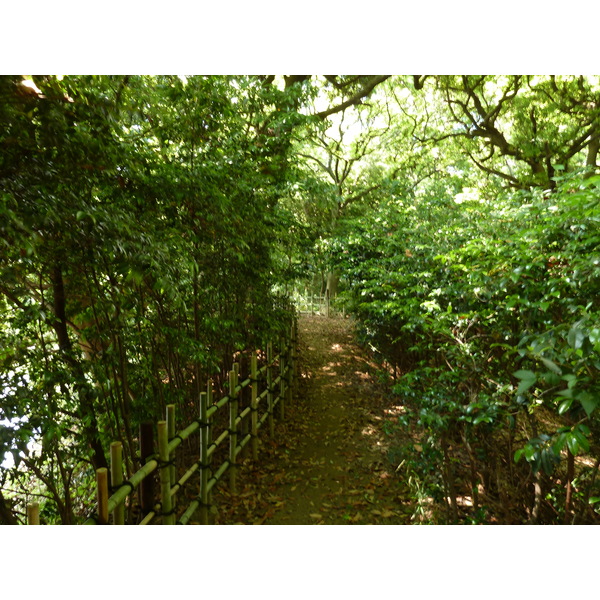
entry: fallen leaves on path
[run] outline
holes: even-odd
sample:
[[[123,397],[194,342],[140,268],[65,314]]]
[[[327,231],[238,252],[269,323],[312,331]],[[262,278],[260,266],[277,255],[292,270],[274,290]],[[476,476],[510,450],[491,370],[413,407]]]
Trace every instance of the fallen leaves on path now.
[[[407,500],[408,495],[387,456],[387,441],[381,426],[389,416],[390,403],[376,376],[377,367],[354,342],[351,321],[347,319],[329,319],[317,316],[300,318],[300,354],[301,376],[292,404],[286,407],[286,420],[277,423],[275,443],[262,431],[258,461],[241,458],[242,465],[238,472],[239,493],[233,497],[223,483],[214,493],[215,523],[283,524],[409,524],[413,508]]]

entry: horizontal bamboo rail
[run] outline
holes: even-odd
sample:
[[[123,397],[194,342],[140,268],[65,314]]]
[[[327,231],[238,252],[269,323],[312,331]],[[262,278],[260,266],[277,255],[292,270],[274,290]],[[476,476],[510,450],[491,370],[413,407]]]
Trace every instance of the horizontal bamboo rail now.
[[[138,524],[150,524],[159,517],[162,524],[187,524],[199,513],[199,523],[205,524],[209,521],[211,492],[228,471],[230,492],[235,495],[237,483],[238,456],[247,445],[251,445],[253,461],[258,459],[258,432],[265,423],[269,424],[270,437],[274,435],[274,410],[279,405],[279,418],[284,418],[284,405],[292,400],[295,382],[297,351],[297,322],[295,318],[281,343],[279,353],[274,356],[271,342],[266,347],[266,363],[259,369],[257,363],[257,351],[251,355],[249,376],[239,383],[239,363],[235,363],[229,374],[229,389],[227,394],[213,402],[212,381],[208,380],[206,392],[200,392],[198,418],[179,431],[175,427],[175,405],[166,406],[165,420],[157,422],[158,440],[158,452],[145,456],[145,464],[127,480],[123,480],[122,467],[122,449],[120,443],[114,442],[111,446],[110,485],[107,469],[98,469],[97,476],[98,510],[84,524],[109,524],[111,514],[113,524],[125,524],[125,505],[132,502],[133,493],[157,471],[160,479],[160,498],[155,498]],[[180,445],[196,433],[199,433],[198,457],[177,480],[175,457]],[[176,496],[198,473],[198,494],[187,506],[177,511]],[[215,418],[224,407],[228,407],[228,425],[214,437]],[[212,465],[216,451],[225,440],[230,440],[227,456],[219,465]],[[242,391],[251,387],[251,402],[240,410]],[[247,430],[241,428],[248,424]],[[176,518],[178,511],[182,516]]]

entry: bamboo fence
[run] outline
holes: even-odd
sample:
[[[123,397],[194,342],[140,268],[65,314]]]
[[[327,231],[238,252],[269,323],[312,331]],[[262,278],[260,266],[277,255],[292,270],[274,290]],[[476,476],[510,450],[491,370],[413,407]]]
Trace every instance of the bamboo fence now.
[[[329,317],[339,314],[345,317],[345,310],[343,304],[340,308],[338,303],[336,303],[336,299],[331,300],[328,294],[317,294],[305,292],[304,294],[295,294],[293,299],[297,309],[300,314],[319,315]]]
[[[122,442],[113,442],[110,447],[110,469],[101,468],[96,471],[97,509],[84,524],[125,524],[126,507],[135,503],[134,493],[138,491],[141,514],[136,524],[188,524],[192,522],[208,524],[211,511],[211,491],[229,471],[229,492],[235,495],[237,491],[238,458],[245,447],[250,444],[253,461],[258,459],[259,442],[258,431],[267,422],[270,437],[275,436],[274,417],[277,406],[280,420],[285,417],[285,404],[292,401],[297,372],[297,319],[294,318],[283,339],[279,341],[280,352],[274,356],[272,343],[267,344],[265,365],[258,367],[258,351],[252,353],[250,360],[250,372],[243,381],[239,381],[239,363],[235,363],[229,374],[228,394],[217,400],[213,398],[213,385],[211,379],[207,383],[206,391],[201,392],[198,401],[198,419],[176,432],[176,407],[172,404],[167,405],[165,419],[156,424],[158,452],[153,451],[153,428],[146,423],[140,427],[140,458],[144,464],[127,480],[123,480]],[[176,455],[183,442],[191,438],[194,434],[198,435],[198,458],[177,480]],[[176,498],[179,491],[195,482],[194,499],[185,507],[177,508]],[[216,414],[228,408],[228,427],[215,431]],[[31,503],[28,507],[28,524],[39,524],[39,506]],[[229,439],[229,447],[225,458],[217,465],[214,460],[217,449]],[[159,494],[155,498],[153,480],[156,470],[159,476]],[[239,401],[247,387],[250,391],[249,402]]]

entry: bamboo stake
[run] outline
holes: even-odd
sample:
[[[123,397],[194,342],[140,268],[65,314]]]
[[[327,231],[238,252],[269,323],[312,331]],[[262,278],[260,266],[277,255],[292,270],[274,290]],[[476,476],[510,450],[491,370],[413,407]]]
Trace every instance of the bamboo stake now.
[[[172,511],[172,498],[170,492],[170,471],[168,445],[168,430],[166,421],[159,421],[157,425],[158,434],[159,457],[161,462],[160,473],[161,499],[163,516],[162,523],[166,525],[171,525],[175,523],[175,515]]]
[[[175,436],[175,404],[167,404],[167,434],[170,442]],[[169,475],[171,482],[171,487],[175,486],[175,481],[177,480],[175,472],[175,466],[176,465],[172,464],[169,470]],[[173,453],[169,453],[169,461],[173,460]]]
[[[272,366],[273,354],[272,344],[270,341],[267,345],[267,369],[266,373],[267,381],[267,403],[269,418],[268,417],[269,427],[269,433],[271,438],[274,438],[273,400],[273,386],[272,388],[273,370]]]
[[[237,384],[237,372],[234,364],[234,369],[231,370],[229,374],[230,418],[230,450],[229,461],[231,469],[230,472],[230,491],[234,496],[237,492],[236,479],[236,463],[237,441],[237,424],[236,422],[238,410],[238,402],[236,390]]]
[[[299,345],[298,322],[298,318],[294,316],[294,327],[293,348],[294,368],[293,372],[293,376],[294,386],[298,385],[297,384],[298,378],[298,357]]]
[[[291,405],[292,397],[293,376],[294,362],[294,344],[293,323],[289,329],[288,352],[288,362],[287,385],[287,402]]]
[[[167,404],[167,436],[169,439],[169,443],[175,436],[175,404]],[[175,452],[171,451],[169,454],[169,462],[172,463],[169,469],[169,479],[170,489],[172,490],[177,480],[177,475],[175,467]],[[174,511],[177,503],[175,499],[171,493],[171,510]],[[174,519],[172,523],[176,523]]]
[[[143,481],[159,467],[158,458],[147,461],[142,468],[137,471],[129,478],[128,483],[131,485],[123,486],[109,497],[108,502],[108,512],[110,513],[114,511],[118,504],[124,501],[126,497],[130,494],[132,489],[134,490],[138,488]],[[85,525],[92,525],[97,524],[97,519],[91,517],[84,522]],[[150,511],[153,509],[150,506]]]
[[[251,378],[252,382],[251,401],[251,424],[252,446],[252,457],[255,462],[258,458],[258,391],[257,368],[257,355],[254,351],[251,356]]]
[[[122,442],[114,442],[110,444],[111,474],[111,485],[114,491],[123,483],[122,454]],[[125,507],[124,502],[120,502],[113,511],[113,524],[117,525],[121,525],[125,523]]]
[[[286,373],[286,366],[287,362],[285,352],[286,354],[285,339],[281,339],[280,342],[280,388],[279,403],[280,419],[283,420],[285,415],[285,407],[286,385],[285,377]]]
[[[154,453],[153,425],[150,421],[140,424],[140,457],[143,466],[146,462],[146,459]],[[145,515],[152,510],[154,502],[154,477],[145,477],[140,484],[139,496],[142,514]]]
[[[207,453],[208,449],[208,423],[207,419],[208,401],[208,396],[207,392],[200,392],[200,419],[201,423],[200,438],[200,458],[201,464],[200,487],[200,498],[201,502],[200,511],[200,524],[208,524],[208,496],[207,485],[209,477],[209,466]]]
[[[238,403],[237,422],[236,431],[238,435],[238,440],[248,433],[248,421],[240,418],[241,414],[240,413],[244,406],[246,397],[245,392],[245,386],[239,382],[239,378],[241,370],[241,365],[237,362],[232,365],[236,373],[236,387],[239,387],[236,398]],[[237,461],[237,457],[241,457],[241,447],[236,447],[236,463]],[[250,379],[245,380],[249,383]]]
[[[209,378],[207,382],[207,418],[208,425],[207,430],[207,443],[210,448],[212,437],[212,416],[216,410],[213,406],[213,381]],[[206,486],[209,517],[210,519],[210,508],[212,500],[212,494],[208,485]],[[209,475],[209,481],[212,470],[212,455],[207,452],[208,466],[207,470]]]
[[[28,525],[40,525],[39,516],[39,503],[34,502],[27,505],[27,521]]]
[[[103,467],[96,470],[97,496],[99,523],[102,524],[108,524],[108,520],[109,516],[108,511],[108,472],[107,468]]]

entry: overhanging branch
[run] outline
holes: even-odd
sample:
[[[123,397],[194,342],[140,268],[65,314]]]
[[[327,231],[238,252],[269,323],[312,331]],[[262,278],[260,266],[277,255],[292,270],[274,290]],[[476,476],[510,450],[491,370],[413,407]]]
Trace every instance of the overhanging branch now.
[[[374,89],[378,85],[389,78],[388,74],[383,76],[372,76],[360,91],[344,102],[336,106],[330,108],[324,111],[318,112],[315,116],[324,119],[331,115],[344,110],[350,106],[358,104],[361,100],[370,94]]]

